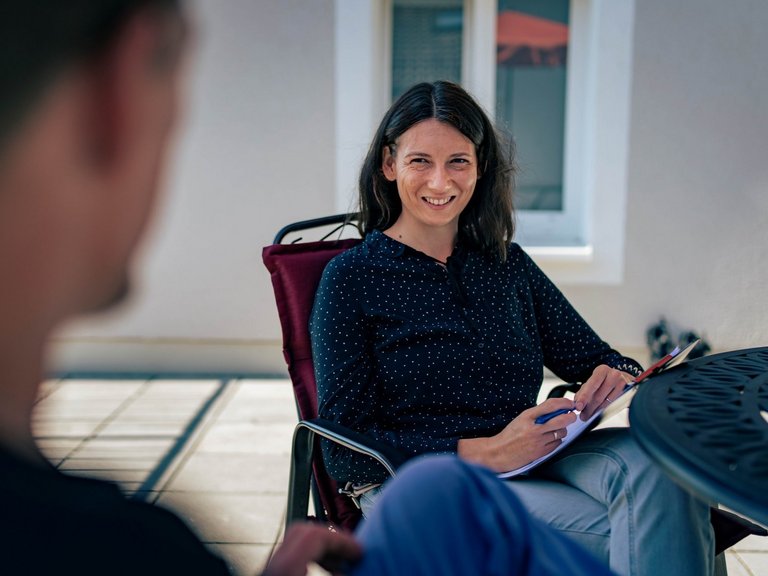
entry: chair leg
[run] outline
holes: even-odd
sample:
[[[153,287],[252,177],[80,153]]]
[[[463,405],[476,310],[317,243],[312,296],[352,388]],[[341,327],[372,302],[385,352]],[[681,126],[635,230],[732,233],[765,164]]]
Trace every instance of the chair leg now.
[[[714,571],[714,576],[727,576],[727,567],[726,563],[725,552],[723,552],[715,556]]]
[[[314,473],[314,469],[312,469],[311,494],[314,510],[314,515],[319,522],[327,522],[327,514],[320,495],[320,491]]]
[[[286,529],[294,521],[306,519],[309,502],[312,466],[311,468],[314,439],[314,431],[302,426],[297,426],[294,432],[288,492],[288,497],[286,517]]]

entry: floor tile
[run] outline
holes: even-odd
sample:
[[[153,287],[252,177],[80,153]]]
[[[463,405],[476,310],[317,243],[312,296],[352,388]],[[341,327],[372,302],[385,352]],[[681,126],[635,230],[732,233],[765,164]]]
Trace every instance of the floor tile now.
[[[43,421],[55,419],[84,420],[95,418],[103,418],[108,417],[120,409],[128,400],[120,398],[108,398],[104,399],[87,399],[77,402],[63,401],[65,402],[46,400],[37,404],[34,413],[34,419]]]
[[[175,492],[165,491],[155,503],[173,510],[189,523],[192,528],[204,541],[215,543],[229,543],[272,544],[280,530],[285,506],[285,498],[280,495],[212,493],[208,492]]]
[[[143,437],[150,436],[178,436],[183,432],[189,422],[190,418],[175,418],[164,420],[150,420],[142,421],[118,419],[109,423],[100,431],[99,435],[103,437],[116,436],[124,437],[129,436]]]
[[[294,422],[298,420],[291,386],[289,380],[268,381],[258,380],[247,380],[238,383],[237,390],[227,405],[217,418],[219,422],[235,421],[272,422]]]
[[[225,560],[234,576],[252,576],[259,573],[263,570],[272,548],[272,545],[254,544],[210,544],[209,547],[217,554]]]
[[[170,398],[159,400],[144,397],[132,403],[119,413],[120,421],[145,421],[169,419],[187,421],[196,416],[203,407],[207,398],[196,398],[179,400]]]
[[[67,380],[55,389],[44,401],[58,402],[69,401],[81,402],[87,399],[126,399],[139,391],[145,383],[141,380],[131,380],[127,381],[117,380]]]
[[[152,380],[151,384],[142,396],[142,398],[165,399],[171,398],[172,399],[184,400],[192,398],[201,399],[207,398],[215,392],[220,386],[222,381],[213,379],[211,380]]]
[[[35,440],[37,446],[42,449],[55,448],[66,448],[73,449],[82,445],[83,441],[75,438],[57,438],[53,437],[51,438],[37,437]]]
[[[755,552],[765,552],[768,556],[768,537],[764,537],[752,535],[746,538],[733,546],[733,550],[740,552],[744,551]]]
[[[730,552],[726,552],[726,563],[728,576],[753,576],[746,567],[744,562],[740,558],[738,554],[728,551]]]
[[[182,465],[166,488],[173,491],[191,491],[195,490],[225,492],[253,492],[285,494],[288,486],[289,469],[287,459],[282,455],[225,453],[196,453],[189,457]]]
[[[86,471],[118,470],[125,471],[129,470],[149,472],[157,466],[157,460],[135,459],[111,459],[89,458],[67,458],[59,468],[61,471],[71,471],[75,470]]]
[[[101,420],[89,420],[85,421],[71,420],[46,420],[33,422],[32,426],[35,437],[41,438],[83,438],[92,435],[101,424]]]
[[[89,469],[85,470],[77,469],[72,469],[64,471],[68,474],[75,476],[83,476],[120,483],[135,483],[138,485],[133,488],[138,488],[148,476],[147,471],[143,470],[104,469],[99,470]]]
[[[84,441],[80,438],[38,438],[37,444],[44,456],[50,460],[56,459],[61,460],[72,454]]]
[[[33,419],[34,425],[40,427],[49,426],[51,422],[68,421],[84,421],[107,418],[117,411],[135,395],[139,393],[143,385],[141,382],[98,382],[62,381],[53,391],[36,404]]]
[[[756,576],[763,576],[768,575],[768,555],[764,553],[740,552],[737,554],[742,558],[749,568],[750,571]]]
[[[264,423],[238,422],[224,422],[218,421],[212,425],[198,447],[198,452],[215,452],[226,453],[241,452],[259,454],[278,454],[289,455],[295,423]]]
[[[221,383],[191,383],[183,385],[177,385],[166,383],[157,383],[153,382],[143,389],[142,393],[134,398],[134,402],[139,402],[160,404],[169,402],[190,403],[198,403],[204,401],[209,398],[219,390]]]
[[[94,437],[77,444],[72,456],[79,458],[104,459],[140,459],[144,458],[158,460],[164,456],[173,446],[176,441],[176,437],[156,438],[136,437],[132,438],[114,437]]]

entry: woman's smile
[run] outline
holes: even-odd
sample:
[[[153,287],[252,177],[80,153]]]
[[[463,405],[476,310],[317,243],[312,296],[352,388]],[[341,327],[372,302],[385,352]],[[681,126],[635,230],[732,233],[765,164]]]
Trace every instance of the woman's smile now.
[[[450,196],[446,197],[439,198],[431,197],[423,197],[422,199],[428,204],[436,208],[440,208],[445,206],[454,200],[455,200],[456,196]]]

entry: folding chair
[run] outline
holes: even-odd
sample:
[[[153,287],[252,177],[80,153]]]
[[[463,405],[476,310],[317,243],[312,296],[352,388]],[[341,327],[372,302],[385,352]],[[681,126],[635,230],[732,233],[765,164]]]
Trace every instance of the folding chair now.
[[[319,519],[346,528],[353,529],[361,517],[360,511],[351,498],[341,493],[342,489],[326,472],[319,450],[319,436],[374,458],[392,475],[405,458],[393,448],[332,422],[318,418],[317,392],[313,366],[308,326],[315,293],[325,266],[336,255],[360,242],[360,238],[337,238],[345,229],[354,228],[355,214],[343,214],[289,224],[278,232],[272,245],[263,249],[263,261],[270,272],[283,334],[283,350],[293,388],[300,422],[294,431],[286,524],[306,518],[311,488],[315,513]],[[305,231],[323,232],[324,236],[318,241],[283,243],[287,237]]]
[[[298,222],[285,227],[278,232],[273,245],[263,248],[263,260],[271,275],[283,336],[283,350],[294,391],[299,418],[293,441],[286,524],[306,518],[311,490],[316,516],[321,520],[350,529],[354,528],[361,516],[359,509],[327,473],[320,454],[319,436],[376,459],[391,476],[406,458],[392,447],[330,421],[318,418],[317,392],[313,366],[309,333],[309,320],[315,293],[325,266],[335,256],[361,242],[355,214],[342,214],[333,216]],[[712,508],[712,523],[715,531],[718,574],[726,574],[723,551],[751,534],[766,535],[765,529],[728,512]],[[311,230],[322,233],[320,240],[306,242],[300,237],[289,243],[283,243],[287,237]],[[567,384],[552,390],[550,397],[576,391],[579,385]],[[358,232],[355,238],[342,238],[342,232],[350,227]]]

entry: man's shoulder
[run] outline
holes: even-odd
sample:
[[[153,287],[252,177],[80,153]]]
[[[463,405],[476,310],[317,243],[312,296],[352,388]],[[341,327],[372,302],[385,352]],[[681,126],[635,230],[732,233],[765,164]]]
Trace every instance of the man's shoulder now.
[[[0,536],[7,550],[0,566],[24,568],[23,573],[41,573],[49,567],[60,572],[72,569],[81,574],[109,573],[120,574],[139,569],[145,574],[160,573],[159,569],[171,565],[182,568],[196,565],[207,569],[196,573],[227,574],[226,568],[220,559],[209,554],[202,544],[177,516],[151,504],[126,499],[117,487],[105,481],[65,475],[52,469],[39,468],[19,461],[5,453],[0,453],[0,504],[3,510],[3,522],[0,526]]]
[[[7,502],[8,506],[27,507],[32,511],[52,509],[59,510],[70,508],[77,512],[86,513],[92,510],[101,511],[112,504],[125,502],[118,488],[111,483],[88,478],[64,475],[49,465],[37,465],[26,462],[0,447],[0,494]]]

